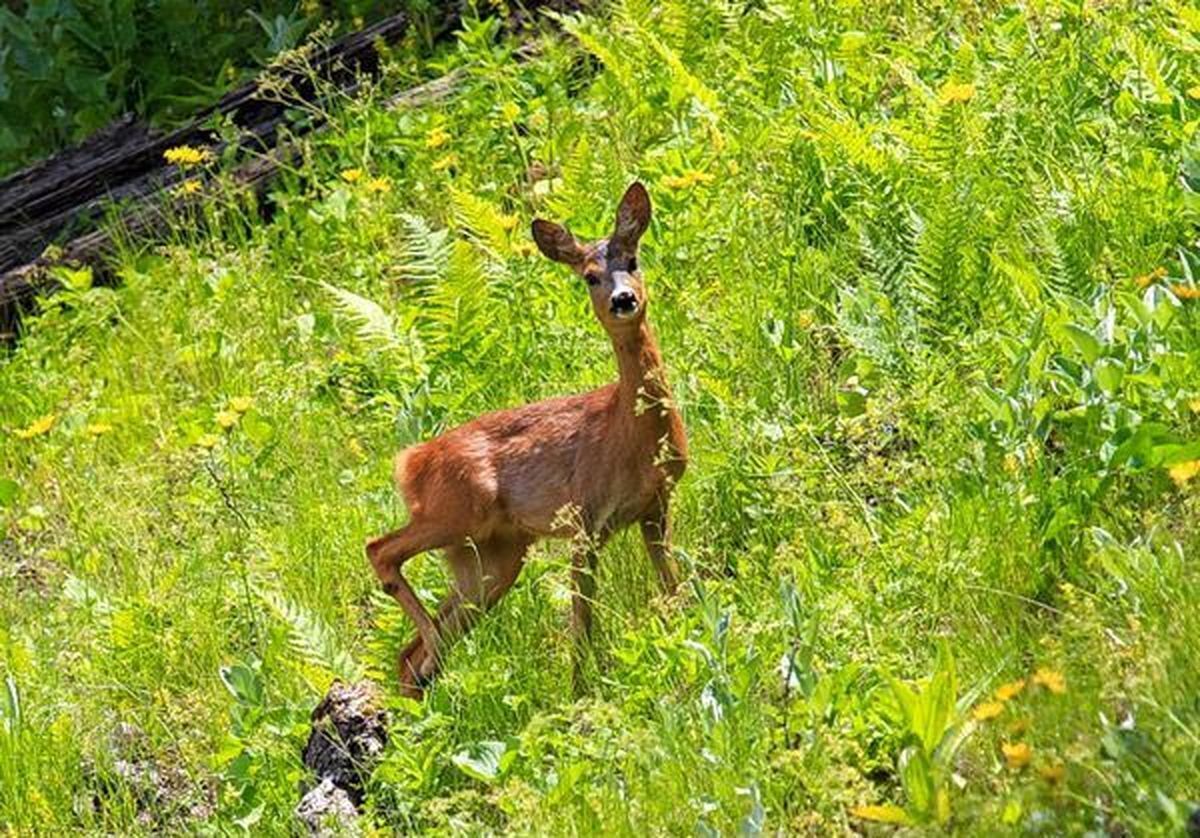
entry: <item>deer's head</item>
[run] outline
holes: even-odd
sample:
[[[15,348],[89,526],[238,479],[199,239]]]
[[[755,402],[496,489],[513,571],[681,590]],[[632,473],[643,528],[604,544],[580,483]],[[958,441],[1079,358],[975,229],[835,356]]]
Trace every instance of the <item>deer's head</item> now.
[[[533,220],[532,234],[541,252],[550,259],[568,265],[586,282],[595,314],[604,328],[612,334],[639,325],[645,315],[647,297],[637,258],[639,240],[649,224],[651,209],[648,193],[642,183],[634,182],[626,191],[617,210],[613,233],[607,238],[588,244],[580,242],[562,225],[542,219]]]

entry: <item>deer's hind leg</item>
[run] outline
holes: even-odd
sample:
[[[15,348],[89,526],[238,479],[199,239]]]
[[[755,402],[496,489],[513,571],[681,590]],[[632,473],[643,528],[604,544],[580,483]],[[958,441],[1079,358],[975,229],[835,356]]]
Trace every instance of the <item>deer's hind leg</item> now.
[[[524,536],[496,537],[476,545],[467,544],[446,549],[446,556],[453,578],[451,591],[441,605],[434,620],[437,638],[434,644],[415,641],[402,654],[402,671],[406,670],[414,674],[414,686],[418,687],[432,679],[440,668],[442,655],[451,643],[469,631],[483,613],[498,601],[511,587],[520,573],[525,555],[532,541]]]
[[[437,628],[433,619],[417,597],[415,592],[401,572],[401,567],[406,561],[419,553],[445,546],[455,538],[442,527],[415,520],[401,529],[372,540],[366,546],[367,556],[385,591],[394,597],[416,626],[421,643],[430,648],[437,648]],[[401,676],[403,682],[405,674],[402,669]]]

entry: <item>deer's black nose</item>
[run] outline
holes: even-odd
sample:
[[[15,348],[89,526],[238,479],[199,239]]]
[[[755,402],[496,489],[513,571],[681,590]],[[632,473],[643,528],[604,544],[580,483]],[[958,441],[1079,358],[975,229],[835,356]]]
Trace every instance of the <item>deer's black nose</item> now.
[[[637,310],[637,299],[634,293],[628,290],[623,290],[612,295],[611,300],[611,308],[614,314],[624,314],[631,313]]]

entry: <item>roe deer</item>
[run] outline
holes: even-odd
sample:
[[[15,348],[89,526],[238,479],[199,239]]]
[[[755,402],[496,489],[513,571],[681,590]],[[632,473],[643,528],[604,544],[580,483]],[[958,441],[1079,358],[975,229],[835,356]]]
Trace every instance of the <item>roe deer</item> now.
[[[366,553],[385,590],[396,598],[415,624],[419,634],[399,656],[402,691],[416,698],[436,673],[448,642],[467,631],[479,614],[497,601],[515,582],[529,546],[543,536],[572,538],[572,631],[579,642],[589,638],[597,550],[613,532],[637,521],[663,588],[670,594],[677,586],[677,571],[669,550],[668,496],[686,466],[686,433],[666,382],[660,354],[646,317],[647,299],[637,262],[638,242],[650,222],[651,206],[645,187],[635,181],[621,199],[612,236],[591,244],[580,244],[563,226],[539,218],[532,223],[532,235],[544,256],[569,266],[586,281],[595,315],[611,339],[619,372],[618,382],[584,394],[553,399],[487,414],[398,454],[393,475],[411,516],[406,527],[368,542]],[[428,613],[401,572],[402,564],[419,552],[442,548],[453,577],[452,589],[434,617]],[[578,685],[579,665],[577,649],[574,674]]]

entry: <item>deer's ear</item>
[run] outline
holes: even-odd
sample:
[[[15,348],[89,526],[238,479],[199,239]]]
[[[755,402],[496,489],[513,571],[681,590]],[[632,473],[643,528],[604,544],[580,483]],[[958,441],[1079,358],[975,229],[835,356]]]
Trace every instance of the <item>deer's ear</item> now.
[[[648,192],[641,183],[635,181],[626,191],[618,207],[614,232],[609,242],[619,250],[627,252],[635,252],[640,238],[648,227],[651,214],[651,206]]]
[[[585,255],[583,249],[572,235],[561,225],[542,219],[534,219],[532,226],[532,235],[540,251],[551,260],[574,266],[583,263]]]

